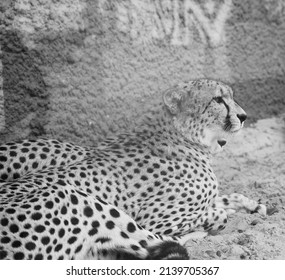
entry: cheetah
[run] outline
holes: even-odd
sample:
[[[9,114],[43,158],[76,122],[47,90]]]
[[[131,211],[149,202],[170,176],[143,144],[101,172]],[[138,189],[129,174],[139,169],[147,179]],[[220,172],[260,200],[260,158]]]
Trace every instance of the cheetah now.
[[[214,231],[220,231],[225,228],[229,214],[242,209],[250,213],[268,214],[266,206],[237,193],[219,196],[217,179],[210,165],[212,156],[223,148],[227,141],[241,129],[247,116],[244,110],[234,101],[232,88],[222,82],[204,79],[180,83],[165,91],[158,102],[153,101],[153,109],[148,116],[143,117],[142,124],[129,133],[122,133],[107,139],[91,147],[82,147],[56,140],[26,140],[16,143],[8,143],[0,147],[0,259],[189,259],[184,243],[198,232],[204,236]]]

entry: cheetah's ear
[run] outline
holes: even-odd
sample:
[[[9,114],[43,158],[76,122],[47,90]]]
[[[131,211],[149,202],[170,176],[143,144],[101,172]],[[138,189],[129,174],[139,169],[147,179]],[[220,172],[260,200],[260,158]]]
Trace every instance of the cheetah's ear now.
[[[163,96],[163,100],[165,105],[171,114],[176,115],[181,109],[181,105],[182,101],[185,96],[187,92],[184,90],[177,87],[172,87],[164,92]]]

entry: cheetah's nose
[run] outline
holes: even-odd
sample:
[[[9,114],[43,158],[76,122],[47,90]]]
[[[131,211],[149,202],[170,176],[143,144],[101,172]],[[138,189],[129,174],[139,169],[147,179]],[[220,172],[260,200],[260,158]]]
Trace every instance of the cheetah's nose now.
[[[241,123],[242,123],[246,120],[247,116],[246,114],[237,114],[237,116]]]
[[[222,139],[217,141],[220,146],[221,147],[222,147],[227,143],[226,140]]]

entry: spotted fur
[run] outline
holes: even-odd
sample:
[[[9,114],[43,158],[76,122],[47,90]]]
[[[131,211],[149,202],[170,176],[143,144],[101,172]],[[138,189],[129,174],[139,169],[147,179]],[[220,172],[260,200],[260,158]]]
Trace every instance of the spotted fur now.
[[[8,143],[0,147],[0,259],[97,259],[122,258],[145,259],[187,259],[188,255],[183,245],[185,241],[184,236],[194,231],[205,231],[222,230],[227,222],[227,214],[240,209],[265,214],[266,207],[239,194],[224,196],[218,196],[218,183],[210,165],[211,155],[224,146],[229,137],[241,129],[247,115],[233,99],[232,89],[223,83],[210,80],[198,80],[177,85],[165,92],[162,101],[154,105],[153,116],[145,118],[140,128],[128,133],[109,138],[95,146],[86,148],[54,140],[27,140],[17,143]]]

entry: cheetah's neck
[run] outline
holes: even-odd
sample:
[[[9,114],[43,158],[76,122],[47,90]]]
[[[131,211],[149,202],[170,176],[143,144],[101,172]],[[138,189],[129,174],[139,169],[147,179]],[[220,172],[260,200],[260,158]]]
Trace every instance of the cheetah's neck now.
[[[161,156],[168,158],[174,158],[181,159],[187,157],[194,157],[201,158],[201,155],[206,161],[210,161],[212,157],[209,148],[198,143],[190,140],[185,137],[177,130],[175,126],[172,118],[170,114],[165,110],[161,110],[164,104],[160,104],[160,110],[154,110],[155,113],[147,117],[143,120],[141,125],[137,128],[135,130],[136,133],[143,142],[147,143],[152,152]]]

